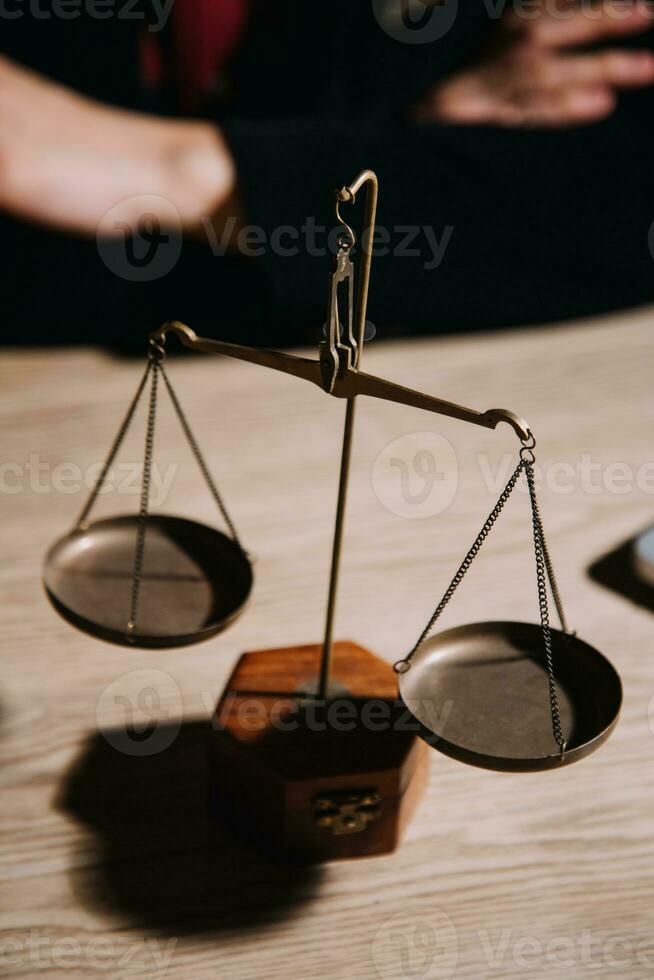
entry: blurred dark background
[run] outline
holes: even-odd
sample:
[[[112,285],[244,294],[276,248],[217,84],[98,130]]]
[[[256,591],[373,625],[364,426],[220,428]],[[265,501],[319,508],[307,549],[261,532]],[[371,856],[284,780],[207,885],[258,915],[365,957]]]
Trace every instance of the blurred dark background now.
[[[578,317],[647,303],[654,299],[654,267],[647,236],[654,217],[652,112],[654,91],[649,85],[620,93],[615,111],[585,126],[478,125],[414,119],[410,110],[429,88],[479,57],[497,23],[481,0],[460,0],[451,30],[431,44],[404,44],[381,29],[369,0],[345,3],[252,2],[236,47],[222,63],[201,107],[184,110],[178,88],[164,78],[155,86],[143,78],[143,33],[157,11],[130,6],[139,16],[90,17],[82,4],[75,19],[63,19],[49,0],[38,6],[16,5],[22,15],[3,23],[0,50],[10,59],[103,102],[141,112],[212,119],[222,128],[235,159],[246,220],[270,235],[280,224],[300,228],[310,215],[320,225],[333,227],[333,188],[350,181],[361,167],[375,168],[382,184],[378,220],[397,247],[405,236],[398,226],[414,226],[413,254],[379,255],[373,267],[369,313],[381,336],[484,329]],[[165,319],[181,318],[203,334],[269,346],[316,341],[324,318],[329,255],[308,256],[301,242],[296,255],[279,255],[269,246],[260,258],[214,255],[207,242],[185,235],[174,267],[150,281],[131,281],[117,272],[93,236],[60,230],[6,211],[0,219],[2,336],[4,345],[93,343],[142,350],[144,335]],[[652,31],[610,41],[611,47],[652,51]],[[446,246],[437,262],[424,225]],[[175,41],[164,27],[156,41],[164,48]],[[124,239],[107,246],[121,254]]]

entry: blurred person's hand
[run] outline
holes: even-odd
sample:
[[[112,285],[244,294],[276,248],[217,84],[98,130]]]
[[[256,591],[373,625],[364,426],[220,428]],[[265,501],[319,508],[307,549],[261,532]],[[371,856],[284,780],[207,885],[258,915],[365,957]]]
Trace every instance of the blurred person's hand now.
[[[417,118],[463,125],[479,125],[561,127],[593,122],[610,114],[615,109],[618,90],[647,86],[654,82],[654,55],[648,51],[609,46],[598,50],[588,50],[589,45],[639,34],[654,24],[654,13],[650,5],[641,0],[626,5],[622,0],[610,0],[594,5],[567,0],[541,0],[540,4],[516,8],[503,16],[480,59],[438,83],[417,109]]]
[[[203,216],[212,217],[233,196],[235,185],[234,163],[218,129],[209,122],[174,120],[104,106],[0,56],[0,209],[38,223],[94,236],[106,212],[112,210],[112,227],[136,227],[141,216],[142,195],[149,195],[147,211],[165,227],[173,214],[184,230],[195,230]],[[161,213],[157,214],[157,198],[161,203]]]

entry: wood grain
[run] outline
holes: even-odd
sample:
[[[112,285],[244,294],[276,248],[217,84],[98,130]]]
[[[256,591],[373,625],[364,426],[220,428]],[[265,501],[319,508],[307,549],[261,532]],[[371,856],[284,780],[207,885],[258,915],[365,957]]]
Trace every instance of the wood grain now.
[[[328,704],[312,699],[304,710],[293,693],[317,687],[323,644],[249,652],[241,656],[217,706],[208,746],[213,806],[241,836],[247,836],[259,850],[284,863],[305,864],[388,853],[395,850],[428,781],[428,745],[407,726],[407,712],[398,700],[395,675],[390,665],[358,645],[347,641],[336,641],[332,650],[331,680],[335,696]],[[339,802],[353,794],[375,817],[359,827],[351,833],[334,831]],[[330,813],[317,809],[317,799],[323,797]]]
[[[612,659],[625,681],[625,708],[617,731],[601,752],[553,775],[504,775],[471,769],[432,752],[429,789],[395,855],[327,865],[308,873],[283,870],[260,859],[207,819],[204,740],[211,710],[241,651],[318,642],[326,593],[343,405],[298,381],[208,356],[184,356],[169,365],[172,377],[247,546],[257,557],[255,590],[249,610],[228,633],[187,650],[136,652],[107,645],[73,631],[56,617],[43,595],[38,577],[43,551],[73,523],[84,496],[78,481],[101,461],[136,383],[141,366],[89,350],[3,352],[0,369],[3,672],[0,681],[0,954],[8,977],[135,977],[333,980],[386,977],[644,978],[654,976],[653,612],[589,576],[588,567],[654,519],[653,391],[654,313],[648,310],[577,325],[453,339],[373,344],[365,353],[365,369],[482,410],[502,405],[528,419],[538,439],[542,511],[571,624]],[[516,439],[506,426],[492,432],[407,409],[360,400],[336,636],[351,638],[390,662],[404,654],[424,624],[514,464]],[[517,493],[443,620],[444,627],[485,618],[534,619],[537,609],[526,495]],[[159,474],[175,476],[161,509],[219,523],[172,414],[162,410],[156,443]],[[410,498],[419,499],[426,482],[412,469],[419,440],[436,453],[435,491],[457,490],[441,512],[438,491],[421,519],[399,516],[402,461]],[[135,510],[138,500],[134,473],[123,469],[113,475],[120,490],[101,499],[97,513]],[[121,458],[134,466],[142,459],[142,417]],[[126,735],[126,706],[132,706],[136,729]]]

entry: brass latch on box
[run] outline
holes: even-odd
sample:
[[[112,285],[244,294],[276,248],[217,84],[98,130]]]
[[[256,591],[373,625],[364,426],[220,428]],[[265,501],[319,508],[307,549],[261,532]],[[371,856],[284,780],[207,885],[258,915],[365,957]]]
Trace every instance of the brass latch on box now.
[[[314,797],[312,801],[317,825],[321,827],[330,828],[333,835],[339,835],[363,832],[369,823],[380,817],[380,796],[376,789],[365,789],[363,790],[347,790]]]

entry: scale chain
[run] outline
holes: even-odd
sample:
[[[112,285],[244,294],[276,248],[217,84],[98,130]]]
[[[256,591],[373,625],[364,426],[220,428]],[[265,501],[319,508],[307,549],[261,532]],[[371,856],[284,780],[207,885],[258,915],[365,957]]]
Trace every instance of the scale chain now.
[[[178,419],[191,449],[209,489],[228,527],[233,540],[243,552],[244,550],[239,539],[238,534],[224,503],[197,442],[193,434],[183,409],[169,380],[163,364],[159,364],[159,368]]]
[[[127,626],[128,633],[135,632],[142,576],[150,492],[152,462],[154,443],[158,387],[158,378],[161,365],[159,359],[151,357],[148,365],[152,375],[145,443],[144,464],[136,545],[133,569],[129,620]]]
[[[547,544],[541,519],[539,514],[538,520],[540,529],[541,543],[546,571],[562,631],[567,634],[570,634],[564,609]],[[538,512],[538,506],[535,494],[531,502],[535,504]]]
[[[412,649],[407,655],[404,661],[398,662],[408,665],[413,657],[425,641],[465,575],[510,496],[524,467],[524,462],[520,460],[493,509],[487,518],[475,541],[466,555],[432,616]]]
[[[139,403],[152,367],[152,361],[149,360],[136,392],[120,427],[86,503],[76,522],[76,526],[80,531],[86,528],[87,520],[105,480],[130,426]]]
[[[560,604],[556,600],[558,593],[549,556],[546,559],[546,547],[543,527],[537,500],[532,461],[525,460],[521,463],[524,467],[530,496],[532,513],[539,607],[544,643],[553,734],[560,749],[561,759],[565,756],[566,741],[562,731],[557,689],[554,671],[551,633],[548,604],[546,574],[549,578],[552,590],[564,631],[565,627]]]
[[[553,662],[552,643],[547,591],[548,579],[563,632],[568,633],[564,611],[545,537],[537,500],[533,467],[535,460],[530,446],[523,446],[519,462],[475,540],[451,581],[445,593],[412,649],[403,660],[397,662],[394,667],[397,673],[404,673],[410,668],[411,660],[429,636],[434,626],[452,597],[478,553],[514,489],[521,474],[524,470],[530,495],[537,577],[539,610],[544,643],[550,708],[553,734],[563,760],[567,742],[563,734]]]

